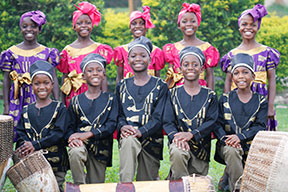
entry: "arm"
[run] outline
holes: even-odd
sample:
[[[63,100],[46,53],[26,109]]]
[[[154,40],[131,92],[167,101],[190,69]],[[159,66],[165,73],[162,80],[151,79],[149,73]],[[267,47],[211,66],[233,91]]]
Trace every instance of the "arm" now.
[[[117,66],[117,72],[116,83],[118,83],[122,80],[120,79],[123,79],[123,66]]]
[[[229,71],[228,73],[227,71],[226,76],[224,88],[224,93],[227,93],[231,91],[232,79],[232,75]]]
[[[268,83],[268,112],[267,116],[270,118],[274,118],[274,102],[276,94],[276,80],[275,69],[274,68],[267,71]]]
[[[218,104],[219,102],[218,109],[218,117],[213,131],[218,140],[219,140],[223,143],[225,143],[226,135],[226,133],[224,129],[225,124],[223,104],[224,103],[223,98],[225,96],[221,96],[221,99],[220,97]]]
[[[108,90],[108,83],[106,74],[105,72],[105,76],[103,81],[102,82],[101,90],[104,92],[107,92]]]
[[[11,86],[11,80],[9,74],[9,72],[5,71],[4,72],[3,87],[3,93],[4,109],[3,114],[5,115],[9,115],[9,103],[10,105],[9,98],[9,93]]]
[[[121,82],[119,83],[118,84],[116,88],[116,101],[118,104],[118,114],[117,121],[118,119],[117,127],[118,135],[121,134],[121,128],[126,125],[128,125],[127,120],[126,122],[126,117],[123,111],[122,103],[120,97],[120,90]]]
[[[61,90],[61,94],[62,102],[65,103],[66,96]],[[68,73],[63,73],[62,80],[62,81],[61,85],[62,83],[61,87],[64,83],[64,79],[68,76]]]
[[[207,87],[213,90],[214,90],[214,69],[212,67],[208,67],[207,69],[206,67],[206,73]]]
[[[54,82],[53,91],[52,89],[53,95],[55,100],[59,100],[59,85],[57,76],[55,68],[54,71],[53,76]]]

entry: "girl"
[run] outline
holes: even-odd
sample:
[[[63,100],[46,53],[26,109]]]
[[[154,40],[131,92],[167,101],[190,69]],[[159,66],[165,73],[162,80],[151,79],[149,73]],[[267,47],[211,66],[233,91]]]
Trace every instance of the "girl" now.
[[[24,40],[20,44],[14,45],[7,50],[2,53],[1,58],[0,64],[0,68],[4,73],[3,87],[4,106],[4,110],[3,114],[10,115],[14,118],[14,127],[16,128],[18,122],[20,118],[23,107],[31,103],[35,102],[36,98],[34,93],[32,92],[30,74],[29,76],[30,67],[35,61],[40,60],[47,61],[55,67],[59,64],[59,51],[54,48],[49,48],[42,45],[37,42],[37,37],[40,32],[42,27],[46,22],[46,17],[44,13],[38,10],[39,11],[32,11],[24,13],[21,17],[20,22],[20,29]],[[56,100],[59,100],[58,83],[56,80],[53,89],[53,95]],[[55,70],[54,69],[53,78],[57,80]],[[14,82],[11,85],[11,79]],[[15,133],[15,140],[16,138],[16,131]]]
[[[61,57],[60,63],[57,67],[58,70],[63,73],[63,85],[61,89],[63,93],[63,101],[65,100],[66,107],[68,107],[72,97],[80,94],[87,91],[87,84],[82,81],[82,78],[80,64],[84,57],[90,53],[97,53],[101,55],[106,58],[107,62],[110,63],[113,57],[113,51],[111,47],[107,45],[95,42],[90,38],[91,33],[95,24],[97,27],[101,19],[101,13],[97,10],[96,6],[91,4],[87,2],[79,3],[79,8],[75,5],[78,10],[73,12],[73,28],[76,33],[78,38],[71,44],[66,46],[62,52],[60,53]],[[106,76],[102,86],[102,90],[107,92],[107,81]]]
[[[253,56],[254,61],[255,79],[252,84],[251,89],[256,92],[268,97],[268,119],[267,130],[276,130],[276,123],[274,119],[275,114],[274,109],[274,100],[276,93],[275,68],[276,69],[279,63],[280,59],[280,54],[277,50],[261,44],[256,41],[256,35],[259,29],[261,24],[261,18],[268,14],[266,9],[263,5],[259,4],[252,9],[245,10],[238,19],[239,30],[242,37],[242,43],[236,48],[232,50],[223,57],[220,62],[221,64],[221,68],[226,74],[226,78],[224,91],[226,93],[235,88],[232,84],[231,65],[231,59],[238,53],[246,53]],[[268,88],[266,85],[268,78]]]
[[[143,7],[143,12],[137,11],[132,12],[130,16],[130,20],[129,27],[134,39],[138,38],[141,36],[145,36],[148,29],[150,28],[154,28],[155,27],[152,22],[150,16],[150,7],[146,6]],[[114,57],[115,63],[117,66],[117,80],[116,78],[117,84],[121,79],[130,77],[134,75],[134,73],[132,69],[128,63],[128,44],[114,48]],[[165,67],[164,57],[163,53],[161,49],[153,45],[153,49],[151,53],[151,62],[148,68],[148,73],[155,76],[160,77],[160,70]]]
[[[206,86],[214,90],[214,82],[213,67],[217,66],[219,58],[219,54],[218,50],[209,43],[201,40],[196,37],[196,33],[201,21],[201,7],[197,4],[192,4],[184,3],[183,8],[180,12],[178,16],[178,29],[182,30],[183,36],[183,40],[173,44],[169,43],[164,46],[163,49],[165,59],[169,64],[169,69],[167,73],[167,78],[166,80],[169,84],[169,88],[172,88],[175,84],[180,85],[184,83],[183,75],[180,73],[180,69],[179,52],[184,48],[188,46],[195,46],[201,49],[204,54],[206,59],[206,63],[204,65],[204,69],[206,69],[207,75],[206,74],[207,83],[205,80],[205,75],[203,71],[200,76],[199,81],[200,85]],[[178,75],[173,74],[178,72]]]

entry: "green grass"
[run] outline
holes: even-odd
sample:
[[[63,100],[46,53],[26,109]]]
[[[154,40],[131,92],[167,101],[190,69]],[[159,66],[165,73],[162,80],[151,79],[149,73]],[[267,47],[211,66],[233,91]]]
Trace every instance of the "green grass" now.
[[[118,144],[116,140],[114,140],[113,157],[113,167],[107,168],[106,174],[106,178],[105,182],[119,182],[119,161],[118,148]],[[213,178],[213,182],[217,190],[217,184],[219,180],[222,175],[224,168],[224,166],[220,164],[215,162],[213,158],[214,157],[216,140],[213,140],[212,143],[211,158],[209,172],[208,174]],[[161,161],[161,165],[160,169],[159,174],[161,180],[165,179],[168,174],[170,166],[168,150],[167,143],[167,138],[165,135],[164,146],[163,161]],[[276,108],[278,124],[278,130],[281,131],[288,131],[288,117],[287,119],[288,109],[286,108]],[[4,186],[3,192],[12,192],[16,191],[8,178]],[[71,173],[69,170],[66,176],[66,181],[70,182],[74,181],[72,179]],[[1,105],[1,100],[0,103]]]

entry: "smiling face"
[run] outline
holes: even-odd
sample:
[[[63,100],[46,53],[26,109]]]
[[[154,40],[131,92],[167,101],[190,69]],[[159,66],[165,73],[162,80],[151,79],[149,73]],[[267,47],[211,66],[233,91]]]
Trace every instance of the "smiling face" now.
[[[99,63],[93,62],[91,63],[89,63],[85,68],[85,70],[83,74],[83,79],[87,81],[88,86],[92,86],[94,87],[101,86],[103,79],[104,81],[105,75],[105,70]]]
[[[38,74],[34,76],[32,80],[32,88],[34,92],[38,99],[43,100],[48,99],[53,88],[54,83],[47,75],[43,74]]]
[[[255,76],[248,68],[242,66],[238,66],[233,72],[232,75],[232,79],[235,84],[236,85],[238,89],[245,89],[250,88],[250,85],[253,80],[254,80]]]
[[[185,80],[190,81],[198,80],[196,81],[198,81],[200,74],[203,70],[203,68],[200,63],[199,59],[194,55],[186,55],[183,59],[181,63],[181,71],[183,75]]]
[[[143,72],[143,71],[147,70],[149,63],[150,65],[151,58],[150,60],[150,55],[148,53],[144,48],[140,47],[134,47],[130,52],[128,56],[128,62],[135,73],[139,72]]]
[[[253,18],[250,14],[246,14],[248,15],[243,16],[240,21],[240,25],[239,30],[242,37],[244,39],[250,40],[251,39],[255,39],[255,37],[257,33],[258,29],[258,20],[254,22]]]
[[[90,37],[90,33],[92,32],[93,26],[92,22],[89,16],[84,14],[85,15],[81,15],[76,22],[74,30],[77,32],[78,36],[83,37],[81,38]]]
[[[139,38],[141,36],[145,36],[147,31],[146,27],[145,26],[145,22],[142,18],[138,18],[138,19],[133,20],[130,25],[130,30],[133,35],[134,38]]]
[[[181,19],[178,27],[182,32],[185,36],[190,36],[195,35],[198,28],[198,23],[197,18],[195,14],[191,12],[186,12],[182,17]]]
[[[29,42],[35,41],[37,40],[37,36],[40,30],[39,31],[39,26],[33,21],[32,21],[30,17],[25,17],[22,22],[20,27],[22,35],[23,35],[24,39],[25,40]]]

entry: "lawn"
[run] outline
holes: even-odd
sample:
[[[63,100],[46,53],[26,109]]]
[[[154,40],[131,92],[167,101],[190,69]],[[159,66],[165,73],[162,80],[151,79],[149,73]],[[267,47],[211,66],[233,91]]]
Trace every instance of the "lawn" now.
[[[114,140],[113,159],[113,167],[108,168],[106,172],[106,182],[119,182],[119,162],[118,149],[118,145],[116,140]],[[210,163],[209,174],[213,179],[216,189],[218,181],[222,175],[221,175],[223,172],[224,166],[220,164],[215,162],[213,158],[214,157],[216,140],[212,140],[212,145],[211,159]],[[165,139],[164,152],[163,154],[164,158],[162,162],[161,160],[161,165],[159,174],[161,180],[165,179],[169,171],[170,164],[167,143],[167,138],[165,135]],[[277,108],[276,110],[278,122],[278,127],[279,131],[288,131],[288,118],[287,120],[288,109],[286,108]],[[16,191],[11,183],[9,179],[7,179],[5,184],[4,187],[3,192],[12,192]],[[66,176],[66,181],[68,181],[72,182],[72,178],[70,170]],[[2,106],[2,101],[0,101],[0,106]],[[3,109],[0,109],[1,114]]]

